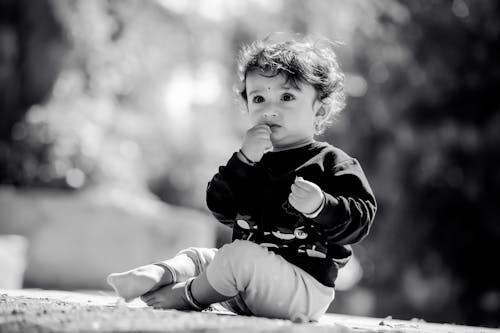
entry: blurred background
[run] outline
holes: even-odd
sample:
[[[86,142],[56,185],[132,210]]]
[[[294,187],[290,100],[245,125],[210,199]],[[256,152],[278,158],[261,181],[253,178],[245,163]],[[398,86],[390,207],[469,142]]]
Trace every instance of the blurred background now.
[[[219,246],[230,240],[230,231],[218,225],[205,206],[206,182],[239,146],[247,123],[234,94],[236,55],[240,46],[278,30],[318,34],[340,42],[337,50],[340,64],[346,74],[347,107],[337,122],[319,139],[335,144],[360,160],[378,198],[379,210],[370,235],[354,248],[355,257],[339,278],[337,297],[329,312],[404,319],[419,318],[429,321],[488,326],[500,326],[500,200],[500,44],[499,4],[494,0],[376,0],[311,0],[209,0],[121,0],[0,0],[0,288],[107,289],[105,275],[171,256],[186,246]]]

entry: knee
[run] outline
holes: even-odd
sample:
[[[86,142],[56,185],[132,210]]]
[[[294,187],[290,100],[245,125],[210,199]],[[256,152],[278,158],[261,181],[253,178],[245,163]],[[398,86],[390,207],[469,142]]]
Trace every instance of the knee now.
[[[252,242],[244,240],[235,240],[235,241],[222,247],[217,254],[218,260],[216,260],[225,267],[230,269],[233,273],[237,274],[243,270],[257,270],[256,263],[261,262],[264,257],[268,255],[267,250]]]
[[[243,264],[247,265],[254,262],[258,261],[258,258],[264,255],[267,250],[252,242],[244,240],[236,240],[229,244],[224,245],[218,252],[218,256],[225,261],[230,263],[232,266],[237,265]]]
[[[206,271],[212,275],[224,275],[226,280],[231,284],[232,291],[237,292],[245,291],[259,273],[262,260],[268,254],[267,250],[252,242],[243,240],[237,240],[232,243],[224,245],[218,252],[213,262],[209,268],[210,272]],[[211,274],[216,271],[218,274]]]

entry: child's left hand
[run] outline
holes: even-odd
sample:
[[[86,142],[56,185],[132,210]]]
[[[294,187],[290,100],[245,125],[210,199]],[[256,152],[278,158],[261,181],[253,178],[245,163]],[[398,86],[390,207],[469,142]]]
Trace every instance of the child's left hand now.
[[[289,195],[288,199],[290,203],[295,209],[304,214],[311,214],[315,212],[321,205],[324,199],[324,195],[323,192],[319,186],[312,182],[305,180],[301,177],[297,177],[291,187],[291,192]]]

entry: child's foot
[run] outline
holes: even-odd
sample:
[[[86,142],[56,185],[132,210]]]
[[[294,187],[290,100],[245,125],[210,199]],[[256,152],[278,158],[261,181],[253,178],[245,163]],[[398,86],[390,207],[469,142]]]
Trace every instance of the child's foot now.
[[[151,264],[149,265],[141,266],[126,272],[110,274],[107,278],[107,282],[113,287],[117,294],[127,302],[129,302],[135,298],[140,296],[159,287],[159,285],[166,272],[164,268],[158,265]]]
[[[185,288],[186,281],[185,281],[174,284],[170,284],[154,291],[149,292],[141,296],[141,300],[142,300],[149,306],[156,308],[166,309],[187,310],[193,310],[193,309],[188,302],[185,296],[184,288]]]

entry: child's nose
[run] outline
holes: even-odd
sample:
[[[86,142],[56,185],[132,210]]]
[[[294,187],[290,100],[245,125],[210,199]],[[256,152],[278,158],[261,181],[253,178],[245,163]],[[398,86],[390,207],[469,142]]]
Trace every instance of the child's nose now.
[[[264,119],[271,119],[277,117],[277,112],[271,109],[264,111],[262,115]]]

